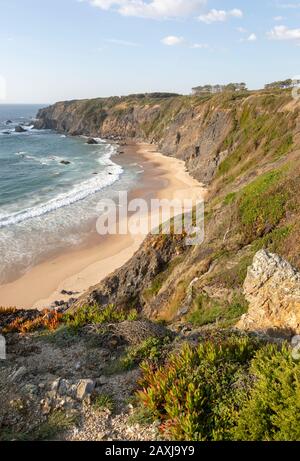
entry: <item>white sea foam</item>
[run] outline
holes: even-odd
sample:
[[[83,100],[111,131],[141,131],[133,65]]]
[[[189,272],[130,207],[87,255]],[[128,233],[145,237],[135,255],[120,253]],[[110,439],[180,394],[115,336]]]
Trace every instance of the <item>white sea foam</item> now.
[[[28,155],[28,153],[26,152],[18,152],[14,154],[24,159],[32,161],[44,165],[48,165],[54,162],[60,164],[64,161],[67,160],[63,157],[62,157],[54,155],[46,157],[41,157],[32,155]],[[72,163],[69,159],[68,162]]]
[[[24,222],[30,219],[42,216],[58,209],[69,206],[90,196],[115,183],[120,177],[123,172],[123,168],[113,162],[110,157],[115,152],[115,148],[111,145],[107,145],[106,152],[99,160],[100,165],[108,166],[104,170],[94,177],[74,186],[69,192],[59,194],[56,198],[52,199],[45,203],[5,216],[0,217],[0,228]],[[26,155],[27,158],[38,159],[35,157]],[[53,157],[57,162],[58,157]],[[40,162],[43,159],[39,159]]]

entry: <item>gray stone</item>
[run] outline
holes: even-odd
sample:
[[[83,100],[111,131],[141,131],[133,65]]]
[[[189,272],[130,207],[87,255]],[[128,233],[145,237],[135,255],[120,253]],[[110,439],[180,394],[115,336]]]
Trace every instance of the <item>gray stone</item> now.
[[[290,336],[300,333],[300,272],[277,254],[262,250],[255,255],[252,266],[249,267],[246,279],[244,283],[244,291],[245,297],[249,303],[249,308],[248,313],[243,316],[237,326],[241,329],[249,331],[263,332],[273,336],[275,333],[280,336]]]
[[[19,125],[20,126],[16,126],[15,131],[17,133],[23,133],[27,131],[22,127]]]
[[[90,138],[87,140],[87,144],[92,145],[98,144],[98,143],[94,138]]]
[[[79,382],[77,386],[76,395],[77,399],[82,400],[83,400],[87,397],[92,394],[95,388],[96,382],[90,379],[84,379],[80,381]]]

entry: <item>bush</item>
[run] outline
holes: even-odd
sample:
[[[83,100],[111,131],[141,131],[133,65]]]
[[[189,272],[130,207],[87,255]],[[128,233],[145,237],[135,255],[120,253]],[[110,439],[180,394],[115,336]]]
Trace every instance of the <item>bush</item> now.
[[[114,364],[106,369],[105,372],[109,375],[130,370],[138,366],[145,359],[149,360],[153,363],[158,362],[162,355],[164,345],[168,345],[170,341],[169,337],[162,339],[153,337],[145,340],[138,346],[128,348],[124,355],[119,358]]]
[[[76,329],[80,328],[88,324],[102,324],[111,322],[115,323],[122,322],[128,320],[133,321],[137,319],[138,315],[136,310],[132,310],[128,312],[120,311],[116,309],[113,305],[107,306],[106,308],[102,309],[97,305],[93,306],[84,306],[82,307],[72,314],[66,314],[64,317],[64,321],[68,327]]]
[[[207,341],[196,348],[186,345],[179,354],[171,356],[165,366],[157,367],[150,364],[143,364],[143,377],[140,383],[142,390],[138,392],[139,401],[152,413],[153,419],[158,419],[162,421],[161,429],[166,437],[180,441],[259,440],[300,440],[300,364],[293,362],[289,349],[285,346],[281,349],[274,345],[266,345],[248,337],[232,336],[215,343]]]
[[[293,361],[290,350],[285,347],[280,351],[275,345],[269,345],[258,352],[250,367],[250,373],[256,378],[248,400],[240,412],[237,427],[234,432],[234,436],[236,440],[293,441],[300,441],[300,364]]]
[[[162,431],[169,437],[176,440],[198,441],[215,440],[229,440],[236,421],[236,412],[239,405],[239,393],[236,389],[237,386],[242,386],[247,380],[245,365],[254,354],[257,347],[256,342],[245,338],[230,338],[218,345],[206,342],[194,349],[187,344],[178,355],[171,356],[167,364],[156,369],[152,365],[144,364],[143,369],[144,375],[140,383],[143,390],[139,392],[139,398],[152,413],[153,417],[162,420]]]

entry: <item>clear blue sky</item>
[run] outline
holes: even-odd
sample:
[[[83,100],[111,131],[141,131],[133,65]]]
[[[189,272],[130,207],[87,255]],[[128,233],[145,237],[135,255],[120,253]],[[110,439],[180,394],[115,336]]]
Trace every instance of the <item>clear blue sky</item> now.
[[[300,0],[85,0],[0,0],[0,73],[7,81],[7,99],[0,102],[49,103],[59,100],[126,94],[135,92],[168,91],[188,93],[192,86],[208,83],[223,83],[231,81],[246,81],[250,88],[257,88],[269,81],[300,75]]]

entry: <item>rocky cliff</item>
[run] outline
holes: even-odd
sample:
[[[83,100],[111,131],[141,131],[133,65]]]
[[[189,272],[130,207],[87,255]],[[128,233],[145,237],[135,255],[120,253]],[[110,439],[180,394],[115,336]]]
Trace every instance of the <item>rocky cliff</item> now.
[[[233,93],[204,97],[168,95],[141,95],[85,101],[61,102],[40,111],[38,115],[37,127],[54,129],[72,135],[100,136],[106,138],[144,140],[157,143],[163,153],[184,159],[191,174],[210,185],[206,208],[206,233],[204,245],[186,248],[183,241],[176,241],[173,237],[155,236],[148,238],[132,260],[82,297],[72,309],[82,304],[113,304],[118,308],[135,306],[151,317],[169,320],[182,319],[201,325],[218,323],[224,325],[234,324],[248,309],[248,297],[244,295],[243,284],[254,256],[261,249],[267,249],[277,253],[300,269],[299,199],[298,195],[300,172],[299,152],[300,140],[300,104],[292,99],[289,91],[261,91],[257,92]]]
[[[245,296],[249,304],[249,310],[247,314],[243,315],[238,325],[239,328],[250,331],[263,331],[270,334],[275,334],[280,330],[288,335],[293,334],[300,334],[300,272],[283,259],[277,255],[262,250],[255,255],[252,266],[248,268],[247,276],[244,283],[244,290]]]
[[[214,108],[212,100],[179,96],[161,97],[155,97],[146,94],[143,98],[138,96],[81,101],[61,102],[42,110],[38,114],[37,128],[48,128],[72,135],[81,135],[117,139],[132,138],[159,144],[160,150],[167,155],[175,155],[179,158],[186,160],[188,167],[195,177],[203,181],[210,181],[219,163],[226,154],[220,150],[224,140],[234,125],[234,111],[229,107],[223,107],[218,103]]]
[[[0,440],[52,440],[57,437],[64,440],[244,440],[300,440],[299,421],[300,369],[298,336],[290,344],[284,342],[299,333],[300,269],[300,115],[300,106],[287,91],[225,94],[203,98],[168,95],[148,95],[59,103],[39,112],[37,127],[54,129],[75,135],[141,139],[158,143],[164,153],[184,158],[191,174],[210,184],[205,211],[205,242],[201,245],[187,248],[184,237],[172,235],[150,235],[128,263],[83,295],[67,312],[0,310],[0,333],[5,335],[9,360],[0,364]]]

